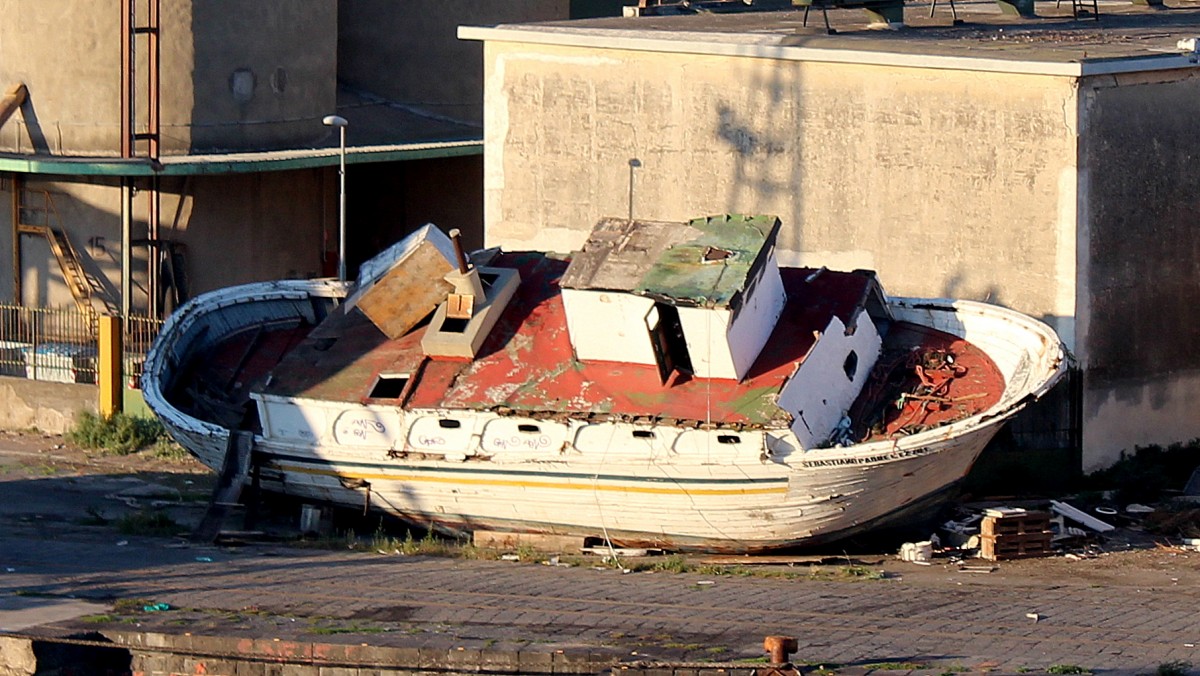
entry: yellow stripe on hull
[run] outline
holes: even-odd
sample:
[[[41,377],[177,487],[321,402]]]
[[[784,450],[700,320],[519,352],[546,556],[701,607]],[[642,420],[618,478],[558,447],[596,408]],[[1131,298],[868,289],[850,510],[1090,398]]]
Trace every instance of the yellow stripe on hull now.
[[[786,494],[788,490],[786,485],[769,488],[732,488],[728,489],[702,488],[619,486],[596,483],[578,484],[557,482],[463,478],[420,475],[372,473],[349,473],[277,464],[280,470],[305,474],[329,476],[341,479],[384,480],[410,482],[447,483],[463,485],[477,485],[528,488],[601,491],[669,495],[708,496]]]

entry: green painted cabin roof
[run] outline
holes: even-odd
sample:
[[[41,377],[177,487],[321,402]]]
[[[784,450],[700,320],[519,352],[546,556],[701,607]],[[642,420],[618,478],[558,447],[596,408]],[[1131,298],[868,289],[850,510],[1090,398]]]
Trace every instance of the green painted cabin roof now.
[[[598,222],[583,249],[575,254],[561,284],[563,288],[620,291],[653,297],[688,305],[728,308],[745,288],[763,252],[774,241],[780,222],[775,216],[721,215],[677,223],[609,218]]]

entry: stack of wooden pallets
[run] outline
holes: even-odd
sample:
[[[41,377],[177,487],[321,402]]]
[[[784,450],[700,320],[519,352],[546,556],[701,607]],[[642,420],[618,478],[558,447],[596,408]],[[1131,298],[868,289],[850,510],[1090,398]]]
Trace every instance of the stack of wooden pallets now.
[[[1045,556],[1051,553],[1050,515],[1045,512],[1033,512],[1021,510],[988,510],[981,524],[981,542],[980,557],[988,560],[996,561]]]

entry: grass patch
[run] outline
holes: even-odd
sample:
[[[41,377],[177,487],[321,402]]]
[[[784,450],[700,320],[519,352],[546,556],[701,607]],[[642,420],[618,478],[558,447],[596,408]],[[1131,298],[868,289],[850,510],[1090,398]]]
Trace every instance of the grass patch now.
[[[1055,664],[1047,668],[1046,672],[1049,674],[1057,674],[1061,675],[1074,674],[1088,674],[1092,673],[1091,671],[1082,667],[1075,665]]]
[[[520,562],[536,562],[542,559],[541,553],[532,544],[524,543],[517,546],[515,554],[516,553]]]
[[[883,662],[879,663],[869,663],[861,666],[867,669],[883,671],[908,671],[926,669],[926,665],[920,663],[900,662]]]
[[[30,463],[20,462],[21,466],[30,474],[41,476],[51,476],[58,473],[60,469],[54,465],[49,463]]]
[[[675,649],[687,651],[697,651],[705,648],[704,644],[696,643],[685,643],[670,641],[662,644],[662,648]]]
[[[861,565],[848,565],[834,568],[820,567],[813,567],[808,573],[807,578],[811,580],[830,581],[871,581],[887,579],[883,570],[875,570]]]
[[[322,635],[359,634],[379,634],[388,632],[386,628],[373,625],[365,625],[349,624],[351,625],[323,626],[314,626],[307,630],[309,634]]]
[[[85,623],[93,623],[97,624],[113,622],[117,620],[116,616],[109,614],[97,614],[95,615],[86,615],[80,618],[81,621]]]
[[[685,557],[677,554],[673,554],[657,558],[650,566],[650,570],[675,573],[682,573],[687,572],[691,569]]]
[[[148,447],[166,437],[165,431],[159,420],[118,413],[106,418],[90,412],[84,412],[79,417],[73,429],[66,436],[71,442],[84,448],[101,450],[109,454],[128,455]]]
[[[18,589],[13,592],[14,596],[22,597],[45,598],[57,598],[58,595],[47,592],[38,590],[26,589]]]
[[[441,539],[430,529],[419,539],[415,538],[411,530],[406,530],[402,538],[390,534],[385,530],[382,519],[369,540],[363,541],[352,528],[340,536],[298,543],[302,546],[339,549],[343,548],[356,551],[370,551],[382,554],[439,556],[457,558],[488,558],[485,552],[470,545]]]
[[[175,462],[181,462],[187,460],[191,457],[190,453],[164,433],[162,436],[155,441],[146,449],[146,453],[155,458]]]
[[[124,614],[135,613],[141,613],[145,607],[155,605],[155,602],[144,598],[132,598],[128,599],[119,599],[113,603],[113,612]]]
[[[1192,665],[1189,661],[1177,660],[1158,665],[1154,673],[1157,676],[1185,676],[1190,672]]]
[[[117,530],[122,534],[131,535],[158,536],[169,536],[177,534],[181,528],[166,512],[159,510],[136,512],[122,517],[116,521]]]

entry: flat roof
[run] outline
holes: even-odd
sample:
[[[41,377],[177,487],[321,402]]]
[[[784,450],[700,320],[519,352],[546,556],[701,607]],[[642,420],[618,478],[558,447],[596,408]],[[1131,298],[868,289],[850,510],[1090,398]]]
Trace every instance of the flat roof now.
[[[339,89],[336,113],[348,119],[346,163],[350,164],[401,161],[483,154],[482,127],[394,102],[366,92],[343,87]],[[314,120],[313,142],[306,147],[237,152],[217,152],[161,156],[157,166],[145,157],[123,159],[113,156],[72,156],[37,154],[0,153],[0,171],[35,174],[116,176],[193,175],[245,173],[291,170],[336,165],[340,162],[339,135],[335,129],[323,126],[319,120]]]
[[[827,15],[837,34],[826,34],[820,8],[811,9],[807,27],[803,26],[804,10],[710,13],[670,16],[622,17],[488,27],[460,27],[459,38],[476,40],[807,61],[1054,75],[1070,77],[1197,67],[1197,54],[1180,49],[1178,41],[1200,36],[1200,0],[1172,1],[1169,8],[1137,6],[1126,0],[1098,1],[1099,21],[1085,14],[1074,20],[1069,0],[1059,6],[1047,0],[1035,2],[1036,18],[1004,15],[994,0],[955,1],[961,23],[953,24],[949,0],[940,0],[931,19],[929,2],[908,2],[904,9],[905,27],[898,29],[872,28],[863,9],[830,9]]]
[[[728,307],[744,289],[765,245],[773,241],[780,226],[780,220],[773,216],[749,216],[728,215],[696,219],[685,223],[606,218],[597,223],[581,252],[576,252],[560,283],[563,288],[629,292],[691,306]]]

